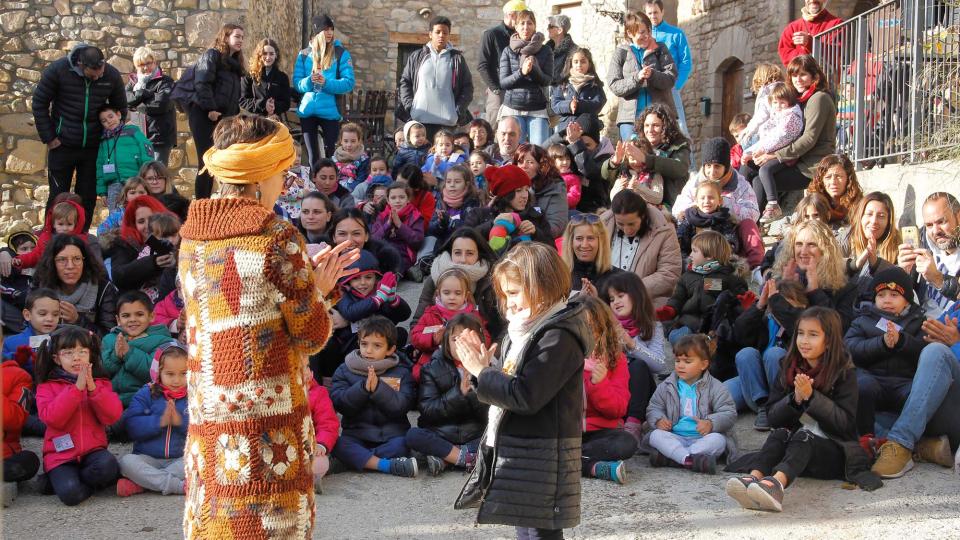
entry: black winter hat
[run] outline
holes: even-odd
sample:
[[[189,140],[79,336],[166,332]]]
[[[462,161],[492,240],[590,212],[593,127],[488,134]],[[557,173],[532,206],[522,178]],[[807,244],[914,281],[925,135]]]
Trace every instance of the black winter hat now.
[[[876,273],[871,283],[870,288],[871,299],[875,299],[876,295],[879,291],[887,289],[896,291],[907,299],[912,304],[914,299],[913,284],[909,275],[901,268],[897,266],[891,266]]]
[[[602,126],[599,120],[595,115],[585,113],[575,117],[575,122],[582,128],[583,134],[592,138],[598,145],[600,141],[600,131]]]
[[[728,141],[723,136],[709,139],[703,143],[701,148],[703,164],[712,163],[717,163],[723,165],[727,171],[731,168],[731,161],[730,157],[731,147]]]
[[[328,28],[336,28],[333,20],[328,14],[322,14],[317,16],[312,19],[313,33],[315,34],[323,31]]]

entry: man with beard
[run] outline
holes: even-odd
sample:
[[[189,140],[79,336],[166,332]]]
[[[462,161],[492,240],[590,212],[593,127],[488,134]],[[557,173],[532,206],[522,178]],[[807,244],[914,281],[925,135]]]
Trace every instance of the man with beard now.
[[[960,224],[960,202],[951,194],[944,192],[936,192],[927,197],[922,208],[923,227],[920,247],[903,244],[899,245],[898,265],[910,274],[915,284],[915,290],[929,318],[936,319],[952,306],[960,293],[960,249],[958,249],[958,224]]]

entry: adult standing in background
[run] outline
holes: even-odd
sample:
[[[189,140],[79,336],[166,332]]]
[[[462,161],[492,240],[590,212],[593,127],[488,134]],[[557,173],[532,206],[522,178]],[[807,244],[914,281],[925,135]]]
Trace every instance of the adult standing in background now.
[[[555,86],[563,83],[564,79],[563,72],[569,55],[579,47],[573,40],[569,33],[571,26],[571,22],[568,16],[564,15],[555,15],[548,18],[548,33],[549,39],[548,44],[552,48],[554,57],[552,81],[551,85]]]
[[[97,201],[96,190],[96,164],[102,129],[98,116],[99,109],[106,104],[117,106],[125,117],[127,110],[127,102],[121,75],[117,69],[107,64],[101,49],[85,44],[78,44],[66,56],[51,63],[43,72],[32,98],[32,110],[39,139],[48,146],[47,168],[50,189],[48,207],[59,193],[70,191],[73,177],[76,173],[75,192],[81,197],[86,216],[84,231],[89,228]]]
[[[439,130],[467,124],[471,118],[468,107],[473,95],[472,77],[462,52],[451,45],[448,38],[453,24],[447,17],[437,16],[430,20],[430,41],[408,58],[399,83],[399,100],[396,117],[403,122],[413,120],[425,125],[429,141]]]
[[[492,124],[496,123],[500,107],[503,101],[503,91],[499,82],[499,63],[502,52],[509,44],[511,35],[515,32],[514,28],[517,13],[527,9],[524,0],[510,0],[503,7],[503,19],[502,23],[485,31],[481,38],[481,44],[480,59],[477,66],[480,76],[487,88],[486,92],[485,119]]]
[[[171,149],[175,146],[177,141],[176,114],[174,106],[170,98],[174,83],[168,75],[164,74],[157,61],[154,52],[148,47],[140,47],[134,52],[133,61],[136,71],[130,75],[130,80],[126,86],[126,94],[128,105],[131,109],[135,109],[144,116],[145,122],[144,132],[156,152],[156,159],[167,166]]]
[[[249,72],[242,80],[241,87],[240,106],[249,112],[263,116],[274,116],[283,119],[291,104],[291,91],[289,77],[279,68],[280,58],[279,47],[274,40],[267,38],[260,41],[257,45],[250,63]]]
[[[645,13],[653,25],[652,31],[653,39],[659,43],[666,45],[676,64],[676,80],[672,91],[680,128],[685,135],[689,136],[681,93],[682,88],[686,83],[692,70],[692,53],[686,36],[682,29],[668,24],[664,19],[664,6],[662,0],[646,0],[644,8]]]
[[[843,20],[829,12],[825,6],[826,0],[804,0],[800,18],[789,23],[784,29],[779,39],[778,50],[782,62],[786,67],[795,57],[813,54],[813,36],[841,24]]]
[[[198,174],[195,181],[195,197],[201,199],[210,197],[212,189],[212,179],[209,173],[205,171],[204,154],[213,144],[213,132],[218,122],[223,118],[237,115],[241,109],[239,105],[241,78],[245,75],[244,60],[242,50],[245,30],[237,24],[227,23],[221,28],[211,47],[205,51],[197,62],[195,70],[195,93],[187,112],[188,123],[194,140],[198,159]]]
[[[500,117],[514,116],[521,125],[523,132],[522,141],[540,145],[549,137],[549,129],[547,109],[548,101],[545,89],[552,81],[553,69],[553,55],[549,47],[544,47],[545,36],[536,30],[536,17],[532,11],[526,10],[517,14],[516,32],[511,36],[509,46],[501,53],[500,64],[500,84],[504,91],[503,104],[500,109]]]
[[[296,90],[303,94],[298,110],[309,163],[314,166],[320,159],[319,135],[323,134],[324,156],[332,158],[339,135],[341,117],[336,98],[353,90],[355,85],[354,71],[350,54],[334,36],[335,27],[332,18],[325,14],[314,18],[313,25],[315,34],[307,48],[300,51],[296,61],[293,79]]]

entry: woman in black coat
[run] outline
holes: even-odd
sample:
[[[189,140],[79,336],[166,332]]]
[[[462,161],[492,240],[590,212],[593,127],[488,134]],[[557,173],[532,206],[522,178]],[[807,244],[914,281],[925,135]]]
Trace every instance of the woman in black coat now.
[[[163,72],[156,61],[153,51],[147,47],[140,47],[134,53],[133,60],[137,72],[130,74],[130,79],[125,88],[128,106],[131,110],[135,109],[145,116],[146,134],[156,152],[157,160],[167,165],[171,149],[176,145],[176,114],[174,105],[170,99],[174,84],[173,80]]]
[[[552,83],[553,75],[553,51],[544,45],[544,35],[536,31],[536,20],[532,11],[522,11],[517,15],[516,32],[511,36],[509,45],[503,49],[499,62],[499,71],[500,85],[505,92],[499,117],[512,116],[516,118],[522,129],[522,141],[538,145],[542,145],[549,135],[549,128],[547,108],[548,98],[543,89]]]
[[[274,40],[267,38],[258,43],[250,67],[250,72],[241,80],[240,107],[249,112],[263,116],[276,116],[283,118],[286,112],[290,109],[291,99],[291,90],[289,76],[279,69],[280,58],[278,45]]]
[[[582,304],[566,304],[570,275],[553,247],[535,243],[517,245],[495,268],[493,279],[511,325],[499,351],[500,360],[492,360],[496,347],[486,348],[474,331],[459,335],[455,346],[465,369],[477,378],[477,395],[480,401],[490,405],[488,428],[481,442],[476,466],[455,504],[456,508],[479,507],[477,523],[495,523],[516,526],[518,538],[562,538],[562,529],[576,526],[580,519],[581,442],[583,409],[583,361],[594,345]]]
[[[101,337],[109,333],[117,322],[117,288],[107,279],[105,269],[99,259],[92,254],[86,242],[74,235],[56,234],[47,245],[37,266],[34,278],[36,286],[52,289],[58,293],[60,300],[60,315],[62,323],[77,325],[87,329]]]
[[[221,28],[211,48],[206,50],[196,63],[194,75],[195,93],[187,112],[188,123],[194,140],[198,158],[198,170],[204,170],[203,154],[213,145],[213,131],[220,119],[238,114],[240,110],[240,97],[241,79],[244,74],[244,61],[242,51],[244,31],[241,26],[228,23]],[[212,178],[205,172],[197,175],[195,182],[196,198],[209,198],[212,190]]]

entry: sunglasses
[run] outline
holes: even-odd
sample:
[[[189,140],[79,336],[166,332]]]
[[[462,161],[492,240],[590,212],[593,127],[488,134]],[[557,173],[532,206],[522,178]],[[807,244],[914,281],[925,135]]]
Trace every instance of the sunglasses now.
[[[595,214],[591,214],[581,213],[582,214],[577,214],[569,218],[569,223],[586,223],[592,225],[600,222],[600,216]]]

